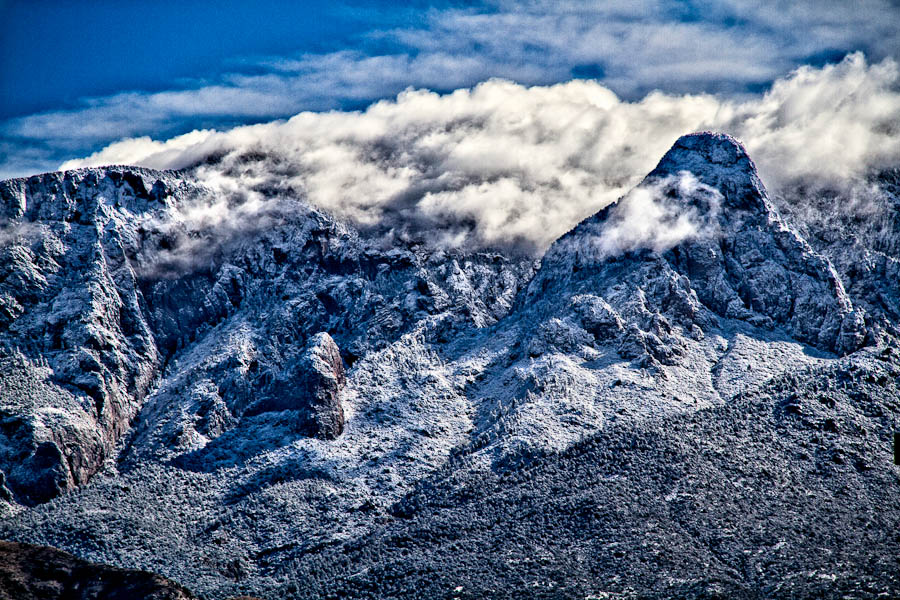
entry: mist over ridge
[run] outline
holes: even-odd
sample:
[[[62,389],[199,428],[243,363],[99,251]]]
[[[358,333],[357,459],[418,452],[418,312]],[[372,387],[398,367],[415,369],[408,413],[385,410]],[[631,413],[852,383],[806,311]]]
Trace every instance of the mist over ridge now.
[[[444,95],[411,88],[393,100],[376,102],[363,112],[303,112],[287,120],[220,131],[200,130],[160,142],[146,137],[121,140],[90,156],[62,163],[61,169],[110,164],[126,164],[169,169],[190,169],[198,180],[229,201],[204,209],[207,219],[226,209],[239,194],[241,206],[268,206],[275,197],[301,198],[361,227],[375,227],[390,238],[420,240],[442,248],[512,247],[538,254],[579,221],[620,198],[640,180],[679,136],[692,131],[713,130],[732,134],[746,146],[767,186],[777,194],[802,186],[810,194],[821,188],[855,190],[855,197],[877,195],[865,177],[900,160],[900,76],[895,60],[869,64],[861,53],[853,53],[839,63],[818,68],[802,67],[776,82],[764,95],[733,99],[710,95],[672,95],[654,91],[636,103],[624,101],[596,81],[577,80],[549,86],[526,86],[497,79]]]

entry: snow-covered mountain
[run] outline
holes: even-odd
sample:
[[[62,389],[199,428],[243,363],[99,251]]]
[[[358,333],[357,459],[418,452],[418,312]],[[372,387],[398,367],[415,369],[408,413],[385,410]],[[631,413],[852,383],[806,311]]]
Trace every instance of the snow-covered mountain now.
[[[876,218],[825,219],[828,198],[800,203],[769,197],[745,148],[727,135],[704,133],[681,137],[638,188],[559,238],[541,259],[505,251],[460,252],[355,228],[297,199],[283,198],[226,227],[202,211],[213,191],[192,181],[191,170],[162,172],[130,167],[83,169],[0,182],[0,456],[1,538],[55,546],[86,559],[158,572],[211,599],[248,592],[262,597],[759,597],[900,594],[900,508],[895,501],[900,472],[891,462],[891,433],[900,428],[900,204],[896,172],[879,173],[884,200]]]

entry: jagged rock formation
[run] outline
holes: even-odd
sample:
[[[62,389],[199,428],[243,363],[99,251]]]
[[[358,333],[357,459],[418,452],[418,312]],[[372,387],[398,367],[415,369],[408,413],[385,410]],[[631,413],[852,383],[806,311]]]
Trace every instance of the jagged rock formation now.
[[[178,186],[175,179],[137,169],[61,172],[0,184],[0,212],[4,236],[0,260],[0,414],[0,466],[14,495],[25,504],[41,503],[86,481],[98,470],[136,414],[162,363],[151,333],[132,260],[137,216],[157,211]]]
[[[191,600],[197,597],[183,587],[157,575],[141,571],[120,569],[88,562],[53,548],[0,541],[0,600],[90,600],[101,598],[105,600],[131,600],[139,598],[149,600]]]
[[[718,326],[721,319],[740,320],[764,329],[782,328],[794,338],[821,349],[845,355],[863,345],[867,332],[863,315],[855,309],[831,263],[816,252],[789,227],[774,210],[746,152],[736,141],[722,134],[697,134],[681,138],[642,183],[642,188],[652,188],[677,215],[689,214],[699,222],[699,230],[668,248],[658,250],[643,244],[611,256],[604,248],[604,240],[617,232],[622,217],[638,199],[630,196],[592,216],[554,244],[544,258],[542,268],[529,285],[523,304],[534,304],[537,297],[552,296],[561,304],[570,303],[582,324],[597,337],[615,336],[623,357],[641,357],[646,364],[673,364],[681,353],[681,338],[697,339]],[[687,190],[679,178],[687,172],[698,181]],[[678,225],[672,220],[664,226],[674,228]]]
[[[580,224],[554,244],[540,262],[499,252],[451,253],[409,242],[392,247],[292,197],[271,193],[263,210],[241,227],[191,217],[212,212],[207,191],[190,184],[192,172],[166,173],[124,168],[90,169],[2,183],[5,270],[0,281],[0,502],[0,536],[56,545],[92,560],[159,571],[216,598],[240,594],[298,597],[393,595],[514,596],[525,590],[553,597],[635,593],[647,596],[798,595],[826,584],[853,596],[900,593],[895,572],[866,552],[896,555],[900,512],[887,506],[886,491],[896,480],[889,453],[890,430],[900,428],[896,247],[889,243],[900,220],[884,219],[889,234],[848,220],[848,235],[829,238],[821,227],[798,225],[775,208],[742,145],[725,135],[696,134],[681,138],[637,190]],[[840,552],[805,554],[796,549],[816,547],[812,536]],[[836,504],[823,500],[850,488],[856,494]],[[821,530],[819,519],[843,525]]]
[[[166,429],[163,446],[190,442],[192,436],[215,437],[234,425],[256,396],[279,393],[272,387],[297,358],[297,343],[326,328],[342,340],[350,361],[408,329],[410,323],[428,314],[462,315],[462,319],[484,324],[497,319],[513,299],[521,275],[531,268],[496,255],[446,261],[405,250],[377,251],[345,226],[303,205],[293,206],[291,217],[281,216],[257,238],[218,239],[207,254],[195,238],[204,235],[183,222],[179,209],[204,197],[205,191],[186,183],[184,176],[141,169],[113,168],[80,170],[3,182],[0,194],[4,218],[5,273],[0,273],[0,299],[6,318],[0,321],[2,380],[0,386],[0,412],[4,420],[0,442],[0,468],[12,493],[25,505],[43,502],[90,479],[134,420],[148,390],[170,359],[244,306],[260,313],[271,308],[254,339],[245,340],[239,353],[223,351],[222,361],[202,367],[216,370],[212,396],[203,391],[210,380],[198,373],[166,379],[158,396],[184,393],[185,380],[200,404],[198,424],[176,423]],[[341,428],[338,411],[323,411],[316,426],[301,425],[315,435],[336,436]],[[151,419],[138,427],[161,425]]]
[[[346,384],[344,365],[338,348],[333,339],[324,331],[312,337],[300,359],[286,372],[278,375],[259,400],[249,406],[243,416],[247,417],[262,413],[289,410],[298,412],[298,429],[309,435],[326,439],[336,439],[344,430],[344,414],[340,398],[341,392]]]
[[[862,191],[850,190],[851,194],[858,193],[862,198],[845,198],[847,193],[832,189],[796,190],[779,200],[781,209],[791,216],[806,240],[832,262],[853,302],[864,307],[874,332],[886,331],[897,337],[897,323],[900,318],[900,169],[895,168],[874,175]]]

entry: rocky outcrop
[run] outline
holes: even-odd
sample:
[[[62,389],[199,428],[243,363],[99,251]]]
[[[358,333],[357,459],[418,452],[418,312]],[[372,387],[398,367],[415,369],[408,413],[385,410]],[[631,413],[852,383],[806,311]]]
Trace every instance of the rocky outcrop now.
[[[289,410],[297,412],[299,430],[305,434],[329,440],[337,438],[344,430],[344,413],[341,403],[340,395],[346,383],[345,371],[339,348],[328,333],[322,332],[312,337],[300,358],[283,370],[266,390],[264,397],[249,407],[244,415],[248,417],[263,413]]]
[[[813,247],[832,262],[854,304],[865,310],[870,327],[878,338],[882,332],[897,336],[900,332],[896,324],[900,321],[900,167],[873,173],[862,185],[858,181],[850,191],[840,189],[803,187],[788,190],[777,198],[779,207]]]
[[[182,207],[205,206],[206,190],[188,183],[190,175],[119,166],[48,174],[0,183],[0,471],[16,502],[27,505],[43,503],[90,480],[134,422],[150,389],[168,366],[169,372],[135,434],[158,433],[161,447],[195,446],[224,433],[259,399],[296,395],[293,367],[306,340],[323,330],[337,338],[348,363],[391,342],[431,315],[441,315],[442,336],[464,323],[489,324],[504,316],[533,268],[531,260],[511,260],[498,254],[451,256],[406,247],[385,249],[362,238],[355,230],[299,201],[279,205],[260,227],[250,223],[225,230],[190,221]],[[230,347],[206,354],[199,342],[222,343],[210,330],[233,325],[249,335],[237,349]],[[300,427],[311,435],[333,437],[343,428],[336,408]],[[162,422],[158,409],[185,395],[198,398],[182,423]]]
[[[819,348],[845,354],[858,349],[865,340],[866,331],[863,315],[855,310],[832,264],[789,227],[775,210],[749,156],[738,142],[723,134],[697,134],[680,138],[648,178],[660,178],[685,170],[694,174],[704,183],[720,191],[723,199],[718,221],[719,235],[698,237],[672,249],[668,259],[678,272],[689,278],[701,301],[719,315],[762,323],[764,327],[781,326],[797,339]]]
[[[462,330],[490,325],[507,315],[517,294],[533,273],[534,261],[527,257],[507,257],[493,251],[470,254],[435,252],[415,245],[386,248],[341,222],[300,202],[289,204],[277,226],[235,237],[227,251],[202,269],[189,270],[178,277],[159,277],[141,286],[149,311],[148,319],[162,353],[172,348],[167,372],[138,419],[126,463],[141,455],[168,456],[187,450],[197,451],[235,427],[252,428],[298,402],[296,383],[302,376],[302,355],[309,341],[324,331],[335,341],[348,370],[360,359],[383,350],[412,331],[423,328],[434,342],[450,342]],[[293,434],[336,436],[340,427],[295,420]],[[229,461],[243,454],[232,445]],[[186,404],[184,411],[172,411],[173,406]],[[280,443],[281,437],[272,433],[273,443]]]
[[[0,600],[91,600],[101,598],[108,600],[131,600],[140,598],[150,600],[192,600],[197,597],[181,586],[160,576],[143,571],[122,569],[89,562],[54,548],[12,542],[0,541]]]

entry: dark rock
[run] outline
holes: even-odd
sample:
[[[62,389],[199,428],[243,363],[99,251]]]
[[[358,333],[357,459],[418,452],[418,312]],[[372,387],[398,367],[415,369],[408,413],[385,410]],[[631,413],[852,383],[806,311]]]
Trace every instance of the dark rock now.
[[[122,569],[85,561],[65,552],[50,547],[0,541],[0,600],[129,600],[141,599],[154,600],[191,600],[197,598],[191,592],[179,585],[160,576],[143,571]]]
[[[16,489],[22,489],[30,502],[39,503],[48,501],[72,486],[65,458],[59,447],[53,441],[45,441],[38,445],[30,457],[15,469],[17,482]]]
[[[251,416],[267,412],[292,410],[300,412],[301,430],[311,436],[335,440],[344,430],[344,414],[340,399],[341,392],[346,382],[344,367],[339,348],[329,334],[322,332],[312,337],[301,357],[277,376],[262,399],[248,408],[243,416]]]
[[[0,499],[8,502],[13,500],[13,495],[6,485],[6,477],[4,473],[0,470]]]

